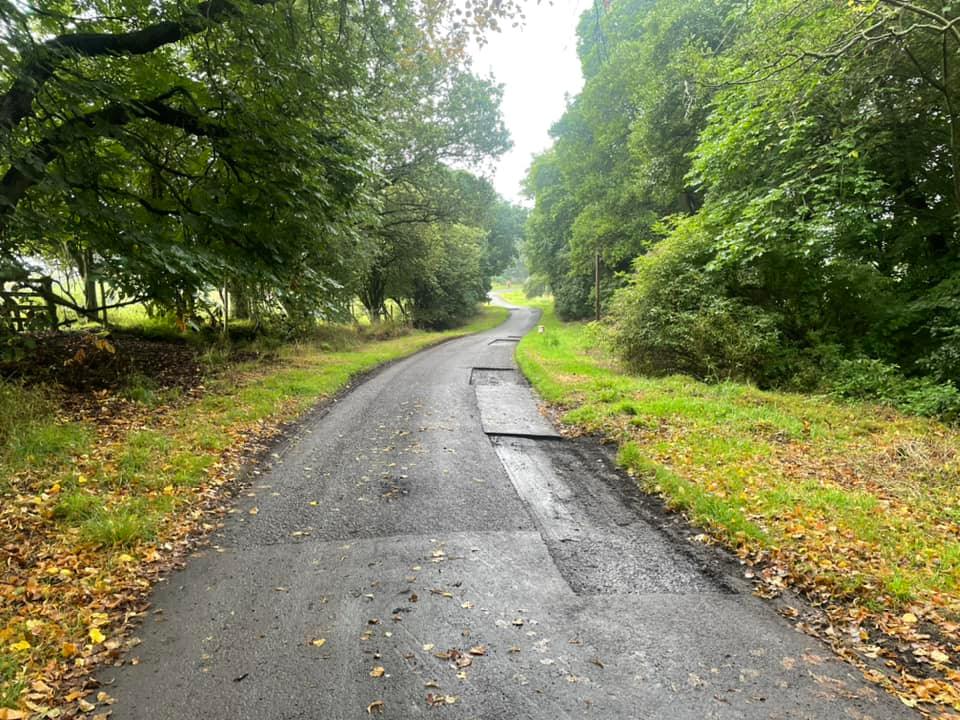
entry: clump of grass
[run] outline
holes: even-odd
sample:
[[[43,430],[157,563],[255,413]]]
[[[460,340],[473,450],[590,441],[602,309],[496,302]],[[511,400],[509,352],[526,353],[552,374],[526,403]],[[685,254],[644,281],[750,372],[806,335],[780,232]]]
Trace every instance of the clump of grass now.
[[[161,390],[159,385],[154,379],[139,373],[133,373],[126,378],[124,384],[119,393],[123,398],[150,406],[156,406],[170,399],[169,393]]]
[[[84,541],[96,546],[117,547],[129,548],[141,542],[153,539],[156,535],[159,522],[164,512],[172,508],[172,503],[152,502],[146,498],[133,498],[111,508],[99,508],[80,524],[80,536]]]
[[[0,382],[0,491],[8,484],[8,474],[29,467],[53,468],[69,461],[72,456],[88,446],[92,440],[91,428],[81,423],[62,423],[56,416],[56,404],[51,390],[40,386],[29,387],[14,383]]]
[[[16,708],[20,697],[27,688],[27,683],[21,672],[19,659],[7,654],[5,650],[0,649],[0,708]]]
[[[102,500],[92,493],[82,490],[64,491],[55,507],[54,505],[53,516],[70,524],[77,524],[90,518],[102,504]]]

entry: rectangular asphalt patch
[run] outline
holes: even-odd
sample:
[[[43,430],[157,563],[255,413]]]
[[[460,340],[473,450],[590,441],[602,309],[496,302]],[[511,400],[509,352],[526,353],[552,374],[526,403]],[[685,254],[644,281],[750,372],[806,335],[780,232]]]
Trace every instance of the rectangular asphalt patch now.
[[[476,385],[475,388],[483,431],[488,435],[498,435],[543,438],[557,438],[561,437],[546,418],[541,415],[532,391],[524,385],[506,384],[496,385]]]

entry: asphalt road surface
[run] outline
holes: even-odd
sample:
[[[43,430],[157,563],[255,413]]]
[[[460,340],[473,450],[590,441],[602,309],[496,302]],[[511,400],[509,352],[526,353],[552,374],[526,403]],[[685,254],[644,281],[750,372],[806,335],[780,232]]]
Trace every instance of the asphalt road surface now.
[[[835,659],[827,647],[797,631],[735,575],[719,552],[690,543],[676,524],[612,468],[607,452],[588,442],[560,439],[542,415],[512,360],[517,340],[537,323],[535,310],[513,308],[509,321],[494,331],[444,344],[386,368],[340,399],[327,413],[303,424],[259,476],[213,544],[153,592],[154,609],[139,633],[138,664],[105,669],[98,676],[115,700],[112,717],[120,720],[414,718],[501,719],[524,718],[916,718],[894,699],[863,681],[857,670]]]

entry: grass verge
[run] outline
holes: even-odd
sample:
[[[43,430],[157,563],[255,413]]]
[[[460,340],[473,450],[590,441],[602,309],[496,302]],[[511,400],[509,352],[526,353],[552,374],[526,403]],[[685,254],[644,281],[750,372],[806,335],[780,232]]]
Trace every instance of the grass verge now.
[[[194,392],[166,398],[135,392],[98,395],[97,418],[71,417],[59,406],[54,391],[0,385],[0,718],[65,716],[89,710],[88,693],[78,689],[91,666],[112,658],[123,645],[122,626],[140,609],[153,580],[190,546],[190,536],[213,529],[216,515],[230,504],[222,488],[234,477],[245,455],[316,403],[336,393],[359,374],[447,339],[495,327],[507,317],[505,309],[487,307],[471,325],[444,333],[404,332],[389,328],[326,328],[310,341],[278,347],[274,363],[250,362],[227,366]]]
[[[708,385],[686,377],[649,378],[626,374],[603,349],[597,326],[558,322],[547,300],[526,301],[520,292],[500,292],[509,302],[542,306],[546,333],[529,335],[518,345],[518,363],[544,399],[556,406],[568,431],[600,435],[619,444],[619,462],[647,492],[655,493],[757,569],[758,594],[772,596],[791,586],[813,601],[825,618],[819,634],[859,662],[871,678],[881,682],[908,704],[932,715],[960,709],[960,636],[960,432],[936,422],[902,415],[885,407],[834,402],[820,397],[761,391],[749,385],[730,383]]]

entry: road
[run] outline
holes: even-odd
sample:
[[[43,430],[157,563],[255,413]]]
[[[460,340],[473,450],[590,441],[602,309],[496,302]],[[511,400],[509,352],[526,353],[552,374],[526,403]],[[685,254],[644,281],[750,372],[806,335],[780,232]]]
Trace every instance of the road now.
[[[296,431],[242,496],[236,512],[208,547],[154,591],[152,612],[138,634],[137,663],[104,669],[97,675],[115,701],[112,717],[120,720],[414,718],[500,719],[517,718],[895,718],[916,716],[831,655],[827,647],[800,633],[750,590],[723,553],[688,541],[688,531],[613,469],[608,453],[590,442],[558,439],[513,365],[516,340],[536,324],[535,311],[519,308],[495,331],[446,343],[385,368]]]

